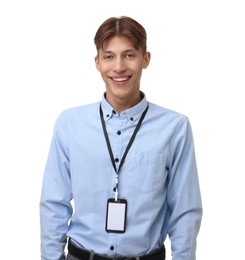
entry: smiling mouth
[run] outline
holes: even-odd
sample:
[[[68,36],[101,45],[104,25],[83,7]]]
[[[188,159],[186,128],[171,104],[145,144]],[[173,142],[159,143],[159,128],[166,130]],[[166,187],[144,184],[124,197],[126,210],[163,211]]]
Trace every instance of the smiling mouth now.
[[[118,83],[125,82],[130,79],[131,76],[126,76],[128,77],[110,77],[113,81],[118,82]]]

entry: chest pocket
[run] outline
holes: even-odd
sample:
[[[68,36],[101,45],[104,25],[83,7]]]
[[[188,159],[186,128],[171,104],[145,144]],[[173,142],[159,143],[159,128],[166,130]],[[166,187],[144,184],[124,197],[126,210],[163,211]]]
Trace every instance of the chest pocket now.
[[[139,191],[144,192],[151,192],[161,188],[166,178],[167,173],[165,169],[165,158],[164,153],[140,153],[132,152],[127,158],[125,162],[125,171],[126,182],[128,186]]]

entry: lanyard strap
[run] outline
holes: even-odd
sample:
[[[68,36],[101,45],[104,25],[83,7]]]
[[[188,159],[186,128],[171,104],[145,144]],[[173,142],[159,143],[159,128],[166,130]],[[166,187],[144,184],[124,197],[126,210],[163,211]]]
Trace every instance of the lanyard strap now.
[[[142,123],[142,121],[143,121],[148,109],[148,105],[142,114],[138,123],[137,124],[137,125],[126,148],[117,171],[116,166],[113,154],[109,138],[106,128],[105,123],[103,116],[103,112],[100,104],[100,116],[103,130],[105,138],[110,156],[113,167],[116,173],[118,174],[124,162],[128,152],[131,146]]]

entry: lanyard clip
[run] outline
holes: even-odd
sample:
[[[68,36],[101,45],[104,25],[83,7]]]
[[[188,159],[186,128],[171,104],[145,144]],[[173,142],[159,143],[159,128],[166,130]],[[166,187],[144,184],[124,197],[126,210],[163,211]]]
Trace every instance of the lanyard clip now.
[[[115,201],[119,200],[118,199],[118,189],[116,189],[115,194]]]
[[[116,181],[115,194],[115,201],[119,200],[118,199],[118,180],[119,176],[117,172],[116,175]]]

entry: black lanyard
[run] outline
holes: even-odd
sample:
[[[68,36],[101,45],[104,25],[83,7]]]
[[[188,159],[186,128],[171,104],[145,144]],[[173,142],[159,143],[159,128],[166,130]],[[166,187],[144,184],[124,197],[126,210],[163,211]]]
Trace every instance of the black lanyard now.
[[[121,168],[124,162],[129,150],[130,149],[138,131],[147,112],[148,108],[148,105],[142,114],[139,120],[127,146],[124,153],[119,166],[117,170],[113,154],[109,138],[106,128],[105,122],[103,116],[103,112],[100,104],[100,116],[103,130],[105,138],[110,156],[111,161],[114,169],[117,175],[116,178],[117,178],[116,185],[116,192],[118,189],[118,175]]]

